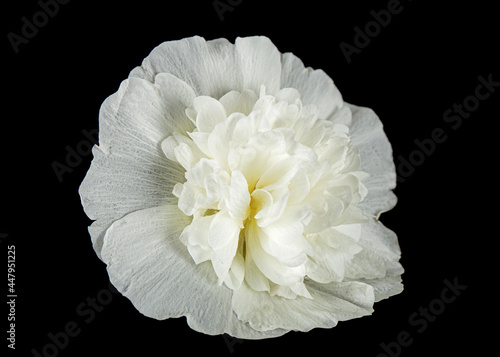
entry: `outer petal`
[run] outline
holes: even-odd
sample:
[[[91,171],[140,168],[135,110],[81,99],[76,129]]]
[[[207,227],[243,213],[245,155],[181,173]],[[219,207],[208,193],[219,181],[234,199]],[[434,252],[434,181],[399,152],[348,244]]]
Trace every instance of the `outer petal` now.
[[[357,254],[346,264],[345,273],[346,278],[362,281],[374,286],[377,301],[398,293],[403,289],[400,276],[403,272],[402,266],[398,263],[401,254],[396,234],[384,226],[381,222],[372,219],[362,226],[361,235],[358,244],[364,248]]]
[[[161,149],[161,142],[175,131],[182,133],[192,129],[192,122],[184,115],[184,106],[194,98],[194,92],[183,82],[172,76],[163,74],[156,77],[157,83],[153,84],[139,78],[131,78],[122,82],[118,92],[107,98],[101,106],[99,121],[99,145],[93,148],[94,157],[90,168],[79,190],[84,209],[89,218],[96,220],[89,230],[93,240],[94,248],[99,257],[105,229],[115,220],[130,212],[144,208],[173,203],[177,200],[171,193],[175,183],[184,181],[184,171],[180,165],[167,159]]]
[[[312,279],[321,283],[327,283],[333,281],[343,281],[344,277],[345,262],[353,258],[354,255],[360,252],[362,248],[357,243],[356,238],[341,232],[341,230],[349,232],[357,229],[349,226],[362,226],[360,225],[345,225],[339,227],[327,229],[317,235],[313,235],[309,238],[314,240],[312,244],[314,251],[312,257],[308,260],[307,271],[307,275]]]
[[[102,256],[107,265],[108,272],[112,283],[123,295],[130,299],[136,308],[146,316],[158,319],[185,316],[190,327],[198,331],[211,335],[226,333],[236,337],[254,339],[279,336],[287,332],[286,330],[276,330],[263,333],[253,330],[249,325],[239,321],[232,311],[231,304],[232,291],[224,286],[217,285],[217,279],[209,262],[195,265],[185,247],[178,238],[182,230],[189,222],[190,218],[182,214],[177,207],[172,205],[146,209],[132,213],[113,223],[106,234],[102,251]]]
[[[304,105],[314,104],[321,109],[320,118],[326,119],[331,116],[343,106],[343,100],[339,91],[330,77],[323,70],[314,70],[310,67],[306,68],[301,60],[291,53],[284,53],[282,57],[281,88],[289,87],[297,89],[301,95],[301,100]],[[339,122],[347,124],[343,120]]]
[[[237,51],[243,77],[243,89],[250,89],[259,94],[261,85],[266,85],[266,93],[270,94],[274,94],[278,92],[280,88],[281,54],[269,38],[261,36],[257,37],[236,38],[235,44]]]
[[[305,298],[299,295],[294,299],[289,299],[277,296],[272,296],[267,292],[258,292],[250,288],[245,282],[233,295],[233,308],[239,319],[250,324],[254,329],[262,331],[279,328],[306,332],[314,328],[330,328],[336,325],[338,321],[347,320],[371,314],[374,300],[373,288],[369,285],[357,282],[318,284],[309,280],[306,285],[312,299]]]
[[[270,40],[266,37],[253,37],[237,38],[234,45],[223,39],[208,41],[200,37],[197,36],[176,41],[165,42],[158,46],[144,60],[141,66],[136,68],[129,75],[151,81],[159,73],[170,73],[186,82],[195,89],[198,95],[207,95],[218,99],[232,90],[242,91],[248,88],[259,94],[261,84],[265,86],[268,93],[275,94],[280,88],[281,54]]]
[[[196,91],[197,95],[207,95],[218,99],[226,93],[232,90],[243,90],[243,78],[235,46],[225,39],[218,39],[206,42],[202,37],[196,36],[175,41],[167,41],[156,47],[144,60],[141,66],[131,71],[130,76],[142,78],[152,82],[158,73],[169,73],[181,79],[187,83]]]
[[[384,278],[374,279],[360,279],[359,281],[366,283],[370,285],[374,288],[375,302],[382,300],[394,295],[401,293],[403,290],[403,286],[402,282],[401,275],[404,271],[401,265],[397,262],[390,262],[387,266],[386,275]]]
[[[392,148],[388,139],[384,132],[382,123],[376,114],[371,109],[357,106],[345,103],[351,108],[353,118],[350,127],[350,134],[352,138],[352,142],[359,150],[361,161],[361,166],[359,170],[370,174],[369,178],[362,182],[368,190],[368,194],[358,206],[365,212],[378,217],[382,213],[389,210],[395,206],[397,199],[392,191],[396,186],[396,173],[392,155]]]

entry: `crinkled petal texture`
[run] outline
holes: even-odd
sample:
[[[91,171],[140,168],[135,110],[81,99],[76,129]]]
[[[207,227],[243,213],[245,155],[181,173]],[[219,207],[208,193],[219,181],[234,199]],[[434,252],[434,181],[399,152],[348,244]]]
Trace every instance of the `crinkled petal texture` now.
[[[308,68],[292,53],[281,54],[267,37],[238,38],[234,44],[222,39],[206,41],[198,36],[177,41],[166,42],[157,47],[101,107],[99,145],[93,148],[94,159],[79,191],[87,216],[96,221],[89,228],[96,253],[107,265],[111,281],[144,315],[158,319],[185,316],[192,329],[211,335],[226,333],[240,338],[257,339],[279,336],[291,330],[302,331],[335,326],[338,322],[371,314],[374,302],[402,292],[400,252],[396,235],[378,220],[380,214],[396,205],[394,190],[396,179],[391,147],[380,121],[372,110],[344,103],[333,81],[322,71]]]
[[[190,220],[174,205],[164,205],[133,212],[114,222],[106,232],[102,253],[102,257],[107,263],[111,281],[120,292],[131,300],[142,314],[160,319],[185,316],[191,328],[211,335],[226,333],[239,337],[252,338],[261,338],[279,336],[287,331],[276,329],[260,332],[241,322],[232,311],[231,304],[232,295],[229,289],[219,287],[213,269],[207,264],[194,264],[191,257],[179,239],[179,235]]]

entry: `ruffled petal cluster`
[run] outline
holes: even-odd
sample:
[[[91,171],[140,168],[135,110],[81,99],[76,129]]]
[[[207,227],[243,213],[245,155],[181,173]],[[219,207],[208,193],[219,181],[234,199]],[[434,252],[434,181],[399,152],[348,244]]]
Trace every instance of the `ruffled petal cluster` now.
[[[178,206],[185,215],[194,217],[192,223],[185,228],[180,238],[197,264],[210,260],[219,280],[234,290],[239,289],[244,280],[254,291],[266,291],[272,294],[294,299],[297,295],[311,297],[304,283],[305,276],[323,283],[343,280],[345,259],[362,250],[357,244],[360,231],[359,223],[366,222],[368,218],[357,206],[368,191],[360,180],[369,176],[359,170],[360,160],[358,150],[351,144],[348,126],[319,118],[320,109],[313,105],[302,106],[298,90],[290,88],[281,89],[274,96],[267,94],[263,86],[259,95],[251,90],[229,92],[218,100],[207,96],[196,97],[186,113],[196,128],[186,136],[176,133],[163,141],[161,146],[167,158],[182,165],[185,170],[186,182],[177,184],[172,192],[179,198]]]
[[[96,253],[107,265],[111,281],[143,314],[158,319],[185,316],[192,329],[209,334],[227,333],[233,336],[252,339],[279,336],[291,330],[304,331],[335,326],[337,322],[370,314],[376,301],[398,293],[402,290],[400,256],[396,235],[380,223],[378,216],[395,205],[395,172],[391,148],[378,117],[370,110],[345,103],[333,82],[324,72],[307,68],[291,53],[281,54],[268,38],[262,37],[238,38],[234,45],[223,39],[210,41],[195,37],[159,45],[101,107],[99,145],[94,147],[92,165],[80,188],[82,203],[88,216],[95,221],[89,229]]]

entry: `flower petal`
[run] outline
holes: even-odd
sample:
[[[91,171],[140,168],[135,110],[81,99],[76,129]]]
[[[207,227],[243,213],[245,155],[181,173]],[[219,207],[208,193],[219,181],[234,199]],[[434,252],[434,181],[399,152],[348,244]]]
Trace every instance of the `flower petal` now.
[[[352,139],[352,143],[358,148],[361,159],[361,166],[359,170],[369,173],[370,177],[362,182],[368,190],[367,197],[358,205],[363,211],[378,217],[382,213],[389,210],[395,206],[397,199],[392,190],[396,185],[396,171],[392,156],[392,147],[383,129],[382,123],[376,114],[371,109],[348,104],[352,111],[353,115],[353,119],[350,128]]]
[[[208,133],[212,132],[215,127],[218,123],[224,122],[227,117],[225,109],[221,103],[215,99],[208,96],[199,96],[194,99],[192,104],[194,109],[197,113],[196,120],[196,126],[199,131]]]
[[[323,70],[313,70],[311,67],[305,68],[303,62],[297,57],[291,53],[284,53],[282,56],[281,88],[290,87],[297,89],[301,95],[301,100],[304,105],[314,104],[321,109],[320,118],[325,119],[329,118],[332,114],[343,106],[343,100],[339,91],[330,77]]]
[[[301,296],[297,296],[294,300],[278,296],[272,296],[267,292],[259,292],[252,289],[244,282],[239,289],[234,292],[232,302],[234,310],[242,322],[248,322],[255,330],[264,331],[280,328],[306,332],[314,328],[331,328],[341,321],[352,319],[371,314],[374,300],[373,288],[369,285],[357,282],[350,282],[319,284],[307,280],[306,285],[312,299]]]
[[[236,241],[237,245],[239,232],[240,228],[238,222],[231,217],[227,212],[220,212],[215,215],[213,220],[210,226],[208,234],[208,242],[211,247],[215,249],[221,248],[226,246],[230,243]]]
[[[238,170],[242,172],[246,179],[251,190],[253,190],[257,182],[263,175],[263,173],[279,161],[289,156],[286,152],[286,143],[282,133],[275,131],[256,132],[250,139],[246,147],[237,147],[230,150],[228,158],[229,167],[233,170]]]
[[[292,178],[288,187],[290,191],[290,195],[288,201],[288,205],[293,205],[297,204],[301,202],[306,198],[310,191],[310,182],[304,170],[299,170],[296,175]]]
[[[263,249],[259,240],[260,228],[253,221],[246,226],[245,234],[246,236],[247,250],[247,254],[251,255],[256,265],[263,274],[270,280],[276,284],[289,286],[297,282],[301,281],[305,274],[305,266],[289,267],[278,261],[275,257],[270,255]]]
[[[288,332],[284,330],[276,330],[263,333],[254,330],[238,319],[232,310],[231,303],[232,291],[224,286],[217,285],[217,279],[210,264],[206,262],[196,265],[178,237],[182,230],[189,222],[189,218],[185,216],[174,206],[162,206],[134,212],[113,223],[106,233],[102,253],[112,284],[133,303],[136,308],[146,316],[161,320],[172,317],[186,316],[189,326],[197,331],[212,335],[227,333],[235,337],[255,339],[278,336]]]
[[[213,131],[209,135],[207,143],[212,157],[218,162],[220,167],[228,171],[229,171],[228,159],[228,155],[232,143],[232,139],[234,128],[237,123],[244,115],[240,113],[232,113],[229,118],[222,123],[220,123],[214,127]]]
[[[353,258],[354,254],[359,253],[362,248],[356,241],[356,237],[350,235],[356,235],[358,229],[348,226],[356,226],[360,228],[360,224],[346,225],[327,229],[318,234],[307,237],[312,240],[311,244],[314,249],[313,255],[309,258],[307,266],[307,276],[320,283],[328,283],[334,281],[340,281],[344,280],[345,262]],[[343,231],[349,234],[341,233]]]
[[[306,204],[299,204],[301,205],[287,206],[280,218],[271,224],[262,228],[265,233],[273,240],[282,245],[290,244],[298,240],[304,240],[303,231],[304,233],[304,226],[309,223],[312,214],[310,205]]]
[[[275,239],[275,237],[267,235],[263,229],[259,229],[259,242],[264,251],[275,258],[278,262],[289,267],[296,267],[305,263],[306,263],[306,253],[312,253],[312,248],[305,238],[302,235],[298,234],[294,236],[290,236],[290,240],[285,242]]]
[[[256,185],[256,189],[264,189],[269,191],[282,188],[287,187],[292,179],[300,168],[300,163],[294,156],[288,157],[275,163],[275,164],[269,167],[261,176],[259,180]]]
[[[202,37],[195,36],[176,41],[167,41],[156,47],[144,60],[140,66],[131,71],[130,76],[143,78],[151,82],[158,73],[169,73],[179,78],[187,83],[196,91],[197,95],[207,95],[217,99],[231,90],[244,90],[243,79],[235,46],[225,39],[218,39],[206,42]]]
[[[179,238],[187,247],[196,264],[198,264],[211,258],[211,250],[209,249],[208,238],[208,231],[214,216],[203,216],[193,220],[182,232]]]
[[[366,223],[361,225],[361,234],[358,243],[363,249],[352,258],[346,265],[345,276],[352,279],[358,279],[362,278],[369,279],[378,279],[383,278],[388,274],[387,269],[388,265],[398,261],[401,254],[396,234],[392,231],[384,226],[381,222],[372,218]]]
[[[224,106],[228,115],[236,112],[241,113],[245,115],[249,115],[258,98],[257,94],[253,91],[249,89],[245,89],[243,92],[233,91],[229,92],[219,99],[219,100]]]
[[[101,107],[99,115],[99,145],[93,148],[94,157],[90,168],[79,189],[83,207],[89,218],[95,220],[90,231],[95,250],[99,257],[105,229],[115,220],[130,212],[163,204],[171,204],[177,200],[171,193],[176,182],[184,182],[182,166],[167,159],[162,151],[160,143],[174,132],[185,132],[193,129],[193,125],[180,108],[186,103],[191,101],[194,93],[186,84],[173,76],[158,76],[158,84],[153,84],[138,78],[131,78],[122,82],[118,91],[106,99]],[[169,91],[163,91],[164,86],[169,86]]]
[[[401,276],[404,270],[400,263],[396,262],[390,262],[387,266],[386,276],[384,278],[372,279],[359,279],[359,281],[363,282],[370,285],[374,288],[375,302],[379,301],[400,293],[403,291],[403,286]]]
[[[248,185],[246,180],[243,174],[240,171],[236,170],[231,173],[231,183],[228,187],[227,207],[229,215],[234,219],[241,222],[248,217],[248,213],[250,201],[250,195],[248,189]],[[243,226],[239,227],[243,229]]]
[[[235,42],[236,49],[240,64],[243,77],[243,88],[252,90],[256,93],[259,93],[261,85],[265,85],[266,91],[269,94],[277,93],[280,88],[281,54],[269,38],[261,36],[252,37],[237,38]]]
[[[270,292],[270,284],[269,280],[260,270],[255,263],[251,254],[247,254],[245,260],[245,281],[249,284],[250,288],[256,291],[265,291]]]
[[[290,193],[286,187],[272,191],[270,194],[267,190],[261,189],[255,190],[252,194],[252,199],[261,201],[257,201],[257,213],[254,217],[258,220],[258,226],[263,227],[267,226],[278,220],[282,215],[286,207]]]
[[[226,212],[219,212],[214,217],[208,231],[208,244],[213,248],[212,260],[212,264],[221,284],[224,279],[225,279],[237,250],[240,232],[240,225],[238,221],[234,219]]]

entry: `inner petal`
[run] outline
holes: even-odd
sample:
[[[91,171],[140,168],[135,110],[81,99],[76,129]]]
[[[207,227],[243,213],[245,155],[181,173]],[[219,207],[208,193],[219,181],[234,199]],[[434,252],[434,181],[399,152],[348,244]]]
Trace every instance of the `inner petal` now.
[[[257,223],[260,227],[264,227],[269,225],[277,221],[283,214],[287,205],[288,199],[290,195],[290,191],[286,187],[284,188],[278,189],[271,192],[270,195],[272,199],[271,202],[268,202],[268,205],[263,207],[264,209],[260,210],[255,216],[255,219],[257,219]]]
[[[196,264],[210,260],[220,283],[234,290],[240,289],[244,281],[254,290],[293,299],[298,296],[312,298],[304,282],[307,277],[325,281],[335,281],[342,278],[345,264],[357,251],[350,239],[325,240],[321,234],[335,228],[360,222],[365,217],[356,205],[367,195],[361,181],[367,176],[359,171],[359,153],[350,141],[349,128],[344,125],[335,125],[319,117],[321,108],[302,105],[299,91],[288,87],[268,96],[264,87],[258,96],[253,90],[229,91],[219,99],[204,96],[196,97],[185,112],[197,126],[192,132],[176,133],[163,141],[162,148],[167,158],[180,163],[185,169],[186,182],[175,185],[174,194],[179,198],[178,204],[183,213],[194,218],[192,223],[184,229],[181,238]]]
[[[305,266],[289,267],[281,263],[274,257],[265,252],[261,245],[259,238],[260,234],[260,229],[254,222],[250,222],[246,228],[245,232],[246,236],[248,253],[251,254],[257,266],[264,275],[270,280],[276,284],[288,286],[302,280],[305,274]]]
[[[198,96],[193,101],[193,109],[197,112],[196,121],[196,125],[197,129],[201,132],[211,132],[215,127],[218,123],[223,122],[226,118],[226,112],[224,106],[220,102],[213,98],[206,96]]]

